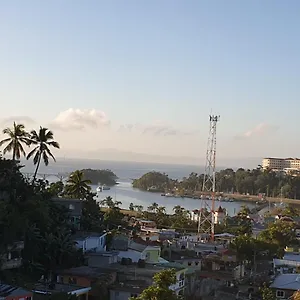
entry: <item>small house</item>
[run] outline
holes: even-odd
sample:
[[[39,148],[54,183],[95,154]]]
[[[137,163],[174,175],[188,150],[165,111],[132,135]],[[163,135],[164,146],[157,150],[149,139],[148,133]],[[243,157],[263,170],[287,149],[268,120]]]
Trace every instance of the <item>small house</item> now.
[[[294,292],[300,290],[300,275],[298,274],[281,274],[279,275],[278,275],[270,286],[270,288],[274,290],[275,291],[276,299],[288,299],[292,296]]]

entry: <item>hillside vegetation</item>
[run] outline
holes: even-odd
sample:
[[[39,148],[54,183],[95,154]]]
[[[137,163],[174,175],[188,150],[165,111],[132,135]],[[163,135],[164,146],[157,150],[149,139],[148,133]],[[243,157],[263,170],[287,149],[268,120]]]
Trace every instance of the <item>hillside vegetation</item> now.
[[[100,184],[102,185],[113,186],[117,184],[117,178],[118,178],[116,174],[110,170],[106,169],[99,170],[89,169],[82,169],[81,172],[83,172],[84,178],[84,180],[88,180],[92,182],[90,183],[94,185]]]

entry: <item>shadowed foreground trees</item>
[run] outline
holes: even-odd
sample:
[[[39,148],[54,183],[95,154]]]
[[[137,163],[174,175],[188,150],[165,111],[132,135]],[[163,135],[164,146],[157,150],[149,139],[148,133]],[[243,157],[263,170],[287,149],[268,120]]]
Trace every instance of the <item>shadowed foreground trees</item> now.
[[[15,162],[11,160],[7,160],[0,157],[0,241],[0,254],[6,253],[8,247],[18,241],[25,241],[25,246],[22,254],[24,270],[28,273],[47,276],[54,271],[57,267],[66,268],[77,265],[81,258],[72,241],[70,236],[71,228],[68,222],[68,214],[67,210],[57,205],[50,199],[51,195],[46,188],[46,184],[40,180],[30,184],[23,176],[20,171],[20,166]]]

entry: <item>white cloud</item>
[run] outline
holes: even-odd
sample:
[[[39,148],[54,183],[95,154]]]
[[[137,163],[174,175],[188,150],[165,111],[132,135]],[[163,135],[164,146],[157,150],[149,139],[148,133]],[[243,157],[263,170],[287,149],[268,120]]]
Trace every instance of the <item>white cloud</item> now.
[[[236,138],[241,139],[245,139],[254,137],[259,136],[265,135],[275,131],[278,129],[277,127],[266,123],[261,123],[259,124],[253,128],[247,131],[242,134],[237,135]]]
[[[62,130],[82,130],[86,129],[91,128],[107,127],[110,123],[104,112],[98,110],[92,109],[86,109],[84,110],[71,108],[67,110],[59,113],[56,117],[51,123],[50,127]]]
[[[195,130],[182,130],[166,124],[160,121],[157,121],[152,124],[148,125],[138,124],[140,123],[133,124],[129,124],[121,125],[118,131],[123,133],[128,132],[135,132],[143,135],[164,136],[182,136],[191,135],[197,133],[197,131]]]
[[[11,125],[14,123],[12,122],[20,123],[26,125],[35,124],[35,121],[31,118],[27,116],[10,116],[12,117],[8,117],[0,121],[4,125]]]

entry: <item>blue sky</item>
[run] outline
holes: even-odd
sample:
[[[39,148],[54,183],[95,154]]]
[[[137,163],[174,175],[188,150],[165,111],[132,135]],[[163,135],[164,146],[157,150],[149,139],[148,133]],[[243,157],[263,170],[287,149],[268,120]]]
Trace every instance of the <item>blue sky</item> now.
[[[13,117],[32,126],[52,126],[65,152],[83,155],[77,145],[86,142],[88,150],[93,151],[102,148],[111,148],[126,151],[178,156],[204,157],[208,128],[208,114],[212,111],[222,116],[218,129],[218,148],[220,157],[296,156],[300,143],[295,139],[299,126],[298,113],[299,109],[300,47],[300,1],[257,0],[245,1],[158,0],[146,1],[137,0],[81,1],[77,0],[25,1],[3,0],[0,6],[0,95],[2,107],[0,114],[3,124]],[[95,141],[95,132],[101,136],[101,141]],[[85,123],[74,125],[84,119]],[[94,118],[89,124],[87,118]]]

